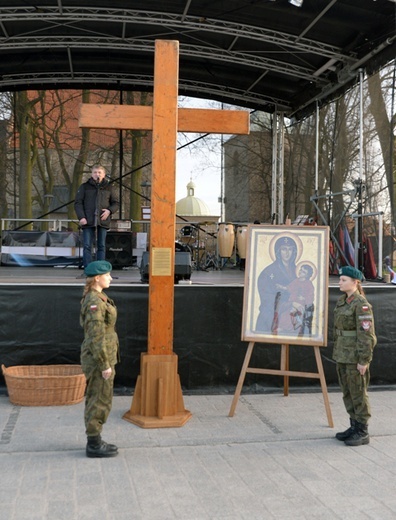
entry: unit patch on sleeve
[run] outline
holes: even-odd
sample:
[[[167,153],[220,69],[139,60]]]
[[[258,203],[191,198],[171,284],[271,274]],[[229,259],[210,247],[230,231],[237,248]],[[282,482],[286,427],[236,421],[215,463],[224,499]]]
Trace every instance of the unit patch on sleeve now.
[[[369,331],[371,327],[372,322],[369,320],[363,320],[361,323],[362,329],[365,331]]]

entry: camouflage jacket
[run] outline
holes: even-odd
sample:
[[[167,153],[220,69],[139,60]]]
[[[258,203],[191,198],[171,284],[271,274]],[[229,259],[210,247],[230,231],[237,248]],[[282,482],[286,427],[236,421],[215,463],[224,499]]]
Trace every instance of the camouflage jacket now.
[[[374,318],[371,305],[368,302],[365,297],[356,291],[352,296],[343,295],[337,302],[334,312],[334,338],[333,359],[340,363],[358,363],[362,365],[366,365],[371,362],[372,358],[373,349],[377,342],[375,333]]]
[[[117,310],[114,302],[103,293],[95,290],[90,290],[87,294],[82,302],[80,316],[80,324],[84,329],[84,338],[81,349],[81,363],[84,373],[88,376],[96,368],[103,371],[115,365],[118,360],[118,349],[119,345],[118,338],[115,328],[117,317]]]

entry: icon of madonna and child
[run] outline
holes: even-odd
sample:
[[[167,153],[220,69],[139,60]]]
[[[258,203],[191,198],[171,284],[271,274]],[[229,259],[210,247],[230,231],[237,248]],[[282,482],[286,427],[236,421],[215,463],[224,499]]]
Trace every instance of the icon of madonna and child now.
[[[260,303],[255,332],[276,335],[282,335],[300,338],[312,336],[312,325],[315,308],[315,289],[313,281],[317,275],[317,269],[314,263],[308,260],[298,262],[302,254],[302,243],[298,236],[279,235],[271,240],[270,252],[273,262],[262,270],[257,279],[257,286],[260,299]]]

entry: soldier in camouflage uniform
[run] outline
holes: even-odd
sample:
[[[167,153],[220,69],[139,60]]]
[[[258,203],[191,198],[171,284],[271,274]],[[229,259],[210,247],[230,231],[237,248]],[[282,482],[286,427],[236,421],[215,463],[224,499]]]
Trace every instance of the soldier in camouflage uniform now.
[[[369,443],[368,422],[371,416],[370,405],[367,391],[370,378],[369,367],[372,359],[373,349],[377,341],[375,333],[374,320],[372,308],[366,299],[361,284],[364,278],[363,273],[354,267],[342,267],[340,274],[340,290],[345,293],[337,302],[334,313],[334,343],[333,358],[337,363],[337,371],[346,410],[350,417],[350,426],[347,430],[336,434],[336,438],[349,446],[357,446]]]
[[[118,360],[118,338],[115,328],[117,316],[117,310],[112,300],[106,296],[102,289],[108,288],[112,279],[110,274],[112,267],[110,263],[103,260],[91,262],[85,269],[87,279],[81,304],[80,323],[84,330],[84,338],[81,349],[81,365],[87,380],[87,385],[84,416],[87,439],[86,456],[91,457],[112,457],[117,455],[118,449],[115,445],[104,442],[101,438],[101,432],[110,412],[112,405],[115,366]]]

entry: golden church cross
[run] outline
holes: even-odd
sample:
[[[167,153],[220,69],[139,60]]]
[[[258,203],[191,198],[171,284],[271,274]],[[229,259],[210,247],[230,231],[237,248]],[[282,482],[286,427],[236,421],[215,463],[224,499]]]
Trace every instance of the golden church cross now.
[[[125,419],[146,428],[182,426],[191,416],[190,412],[184,409],[182,393],[177,368],[177,357],[173,352],[175,228],[176,160],[177,142],[177,132],[244,134],[249,133],[249,115],[247,111],[225,111],[209,109],[178,109],[178,63],[179,45],[177,41],[156,40],[155,49],[153,106],[99,105],[81,104],[79,127],[111,129],[152,130],[152,178],[149,274],[148,352],[141,356],[141,373],[138,378],[130,411],[123,415]]]

